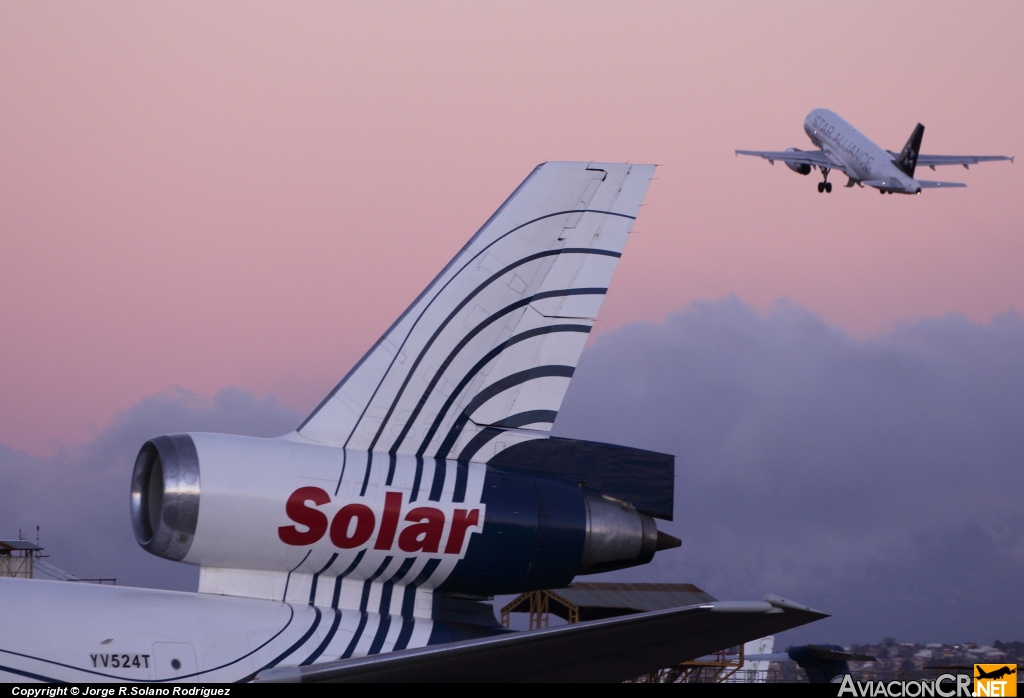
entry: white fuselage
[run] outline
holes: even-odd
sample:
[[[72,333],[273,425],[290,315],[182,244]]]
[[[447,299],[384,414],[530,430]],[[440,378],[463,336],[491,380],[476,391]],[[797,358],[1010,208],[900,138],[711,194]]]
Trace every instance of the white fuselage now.
[[[215,595],[22,579],[0,579],[0,597],[12,611],[4,621],[4,639],[17,640],[17,650],[6,643],[0,647],[0,681],[85,682],[233,682],[249,680],[259,671],[276,666],[320,662],[393,650],[398,643],[403,647],[424,647],[434,626],[431,620],[376,612],[380,605],[371,599],[366,610]]]
[[[920,193],[921,186],[914,178],[908,176],[896,167],[890,154],[881,148],[838,115],[828,109],[815,109],[808,114],[804,121],[804,129],[810,140],[852,178],[858,181],[891,181],[893,190],[908,193]]]

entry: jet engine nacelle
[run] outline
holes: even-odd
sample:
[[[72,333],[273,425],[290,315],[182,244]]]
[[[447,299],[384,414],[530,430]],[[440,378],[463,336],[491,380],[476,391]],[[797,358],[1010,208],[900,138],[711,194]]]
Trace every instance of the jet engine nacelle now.
[[[575,576],[647,563],[657,550],[679,542],[658,532],[652,518],[616,501],[583,491],[576,483],[560,476],[480,464],[361,452],[311,443],[297,436],[263,439],[213,434],[179,434],[154,438],[141,447],[134,469],[131,494],[133,528],[139,545],[155,555],[205,567],[319,574],[326,569],[343,570],[353,561],[350,577],[369,575],[387,556],[427,557],[449,568],[442,589],[475,594],[513,593],[565,585]]]
[[[808,175],[811,171],[811,165],[805,163],[801,164],[786,162],[786,166],[793,171],[802,175]],[[791,147],[786,149],[786,152],[804,152],[800,149]]]

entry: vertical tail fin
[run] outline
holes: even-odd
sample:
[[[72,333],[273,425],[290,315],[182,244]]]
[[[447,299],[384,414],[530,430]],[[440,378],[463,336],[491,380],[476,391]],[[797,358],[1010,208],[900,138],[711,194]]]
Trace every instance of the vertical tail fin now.
[[[299,428],[299,434],[316,442],[364,450],[483,462],[512,442],[494,437],[505,431],[529,428],[536,439],[551,428],[654,171],[651,165],[555,162],[539,166]]]
[[[924,124],[918,123],[901,152],[894,162],[897,168],[907,175],[913,178],[919,153],[924,130]]]

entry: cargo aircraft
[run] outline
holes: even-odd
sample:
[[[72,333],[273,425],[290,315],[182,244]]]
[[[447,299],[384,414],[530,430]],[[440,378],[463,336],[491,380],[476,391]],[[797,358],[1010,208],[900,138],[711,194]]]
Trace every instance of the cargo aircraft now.
[[[883,193],[918,194],[925,188],[966,187],[963,183],[915,179],[915,172],[918,165],[934,169],[941,165],[961,165],[965,167],[982,162],[1005,160],[1014,161],[1012,156],[983,156],[925,155],[919,153],[925,125],[918,123],[901,152],[883,150],[837,114],[826,109],[815,109],[808,114],[804,121],[804,131],[818,151],[806,151],[791,147],[783,151],[763,151],[735,150],[736,155],[748,155],[761,157],[773,164],[776,160],[784,162],[789,169],[802,175],[808,175],[812,169],[818,169],[824,177],[817,187],[819,193],[832,193],[832,183],[827,181],[830,171],[834,169],[841,171],[849,178],[846,187],[869,185]]]
[[[161,435],[141,445],[131,478],[130,513],[137,542],[151,554],[201,567],[198,593],[0,578],[0,598],[8,612],[0,628],[0,680],[60,682],[391,681],[470,680],[477,681],[622,680],[824,617],[820,612],[774,596],[753,602],[717,602],[526,632],[511,632],[497,625],[487,601],[494,595],[565,586],[576,576],[641,565],[680,542],[655,526],[673,515],[674,456],[620,446],[551,437],[550,431],[653,174],[650,165],[557,162],[539,165],[301,425],[289,434],[270,439],[203,433]]]

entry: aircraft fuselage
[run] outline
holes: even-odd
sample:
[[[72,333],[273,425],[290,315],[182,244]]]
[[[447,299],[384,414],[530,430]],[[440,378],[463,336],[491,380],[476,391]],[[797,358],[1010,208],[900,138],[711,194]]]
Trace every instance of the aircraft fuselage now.
[[[810,140],[831,158],[854,180],[865,181],[888,181],[894,183],[891,190],[900,193],[920,193],[921,186],[914,178],[906,175],[895,166],[890,155],[837,114],[827,109],[814,109],[804,119],[804,130]]]

